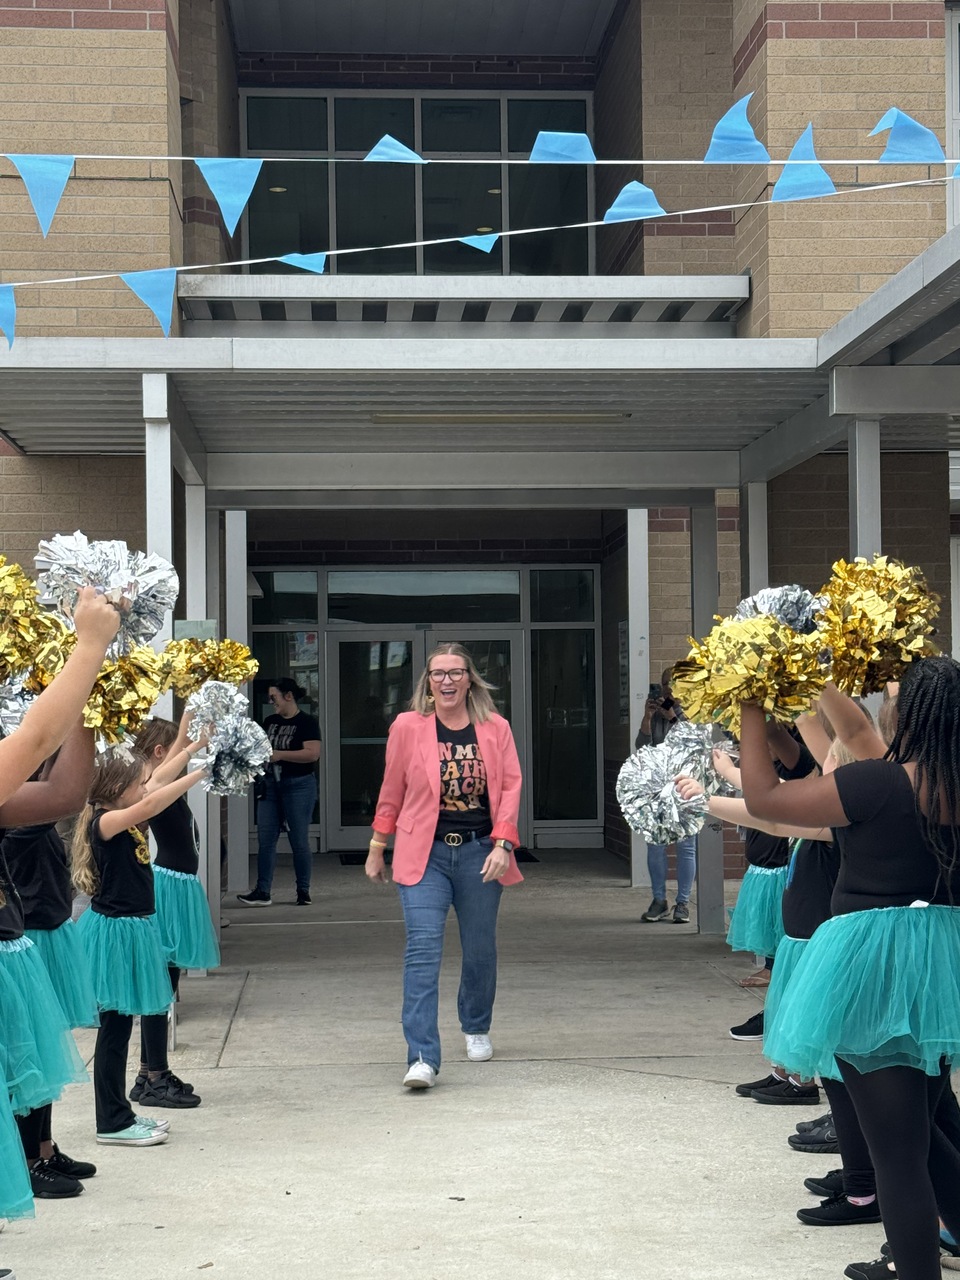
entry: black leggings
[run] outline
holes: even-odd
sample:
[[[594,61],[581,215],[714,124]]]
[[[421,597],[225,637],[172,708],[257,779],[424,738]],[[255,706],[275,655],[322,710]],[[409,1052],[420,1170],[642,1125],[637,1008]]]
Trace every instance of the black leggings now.
[[[876,1194],[876,1179],[873,1164],[868,1146],[849,1092],[843,1083],[834,1079],[823,1078],[822,1083],[833,1117],[843,1169],[843,1190],[848,1196],[868,1197]]]
[[[899,1280],[940,1280],[938,1211],[950,1232],[960,1239],[960,1152],[934,1121],[949,1088],[949,1068],[944,1064],[938,1077],[929,1077],[916,1069],[896,1065],[863,1074],[840,1058],[839,1067],[865,1137],[876,1172],[877,1195]]]
[[[27,1161],[31,1164],[40,1158],[40,1148],[42,1143],[50,1141],[52,1132],[52,1103],[29,1112],[26,1116],[17,1116],[16,1121],[21,1141]]]
[[[97,1134],[115,1133],[133,1124],[136,1118],[126,1098],[125,1081],[128,1049],[133,1023],[132,1016],[103,1009],[100,1014],[100,1026],[97,1036],[94,1063],[94,1084]]]
[[[169,1068],[167,1053],[168,1035],[168,1012],[162,1014],[142,1016],[140,1020],[141,1043],[140,1052],[141,1066],[146,1065],[149,1072],[166,1072]],[[172,997],[176,997],[181,973],[181,969],[169,965],[168,969],[172,990]]]

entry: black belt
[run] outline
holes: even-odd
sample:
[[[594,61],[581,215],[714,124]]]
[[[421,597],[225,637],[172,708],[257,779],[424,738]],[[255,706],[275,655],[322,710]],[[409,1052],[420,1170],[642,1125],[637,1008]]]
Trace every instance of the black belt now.
[[[465,843],[473,842],[488,838],[492,833],[492,826],[487,829],[460,831],[450,831],[442,835],[438,834],[434,838],[442,841],[451,847],[458,847]]]

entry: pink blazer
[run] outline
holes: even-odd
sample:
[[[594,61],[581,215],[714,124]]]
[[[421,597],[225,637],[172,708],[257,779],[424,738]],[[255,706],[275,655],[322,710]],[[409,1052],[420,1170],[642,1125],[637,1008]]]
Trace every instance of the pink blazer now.
[[[372,827],[383,834],[396,833],[393,857],[393,878],[398,884],[419,884],[426,868],[439,816],[441,786],[436,717],[411,711],[400,714],[389,729],[385,772]],[[497,714],[475,726],[479,750],[485,765],[494,839],[503,838],[516,845],[520,840],[517,826],[522,779],[517,751],[509,723]],[[499,883],[509,886],[524,880],[511,853],[509,866]]]

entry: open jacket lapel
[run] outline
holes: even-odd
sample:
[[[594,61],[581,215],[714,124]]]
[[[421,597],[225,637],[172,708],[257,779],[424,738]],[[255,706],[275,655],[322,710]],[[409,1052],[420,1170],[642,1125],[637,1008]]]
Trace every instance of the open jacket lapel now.
[[[436,719],[435,713],[422,718],[418,727],[420,752],[427,775],[431,792],[435,795],[438,807],[441,787]]]

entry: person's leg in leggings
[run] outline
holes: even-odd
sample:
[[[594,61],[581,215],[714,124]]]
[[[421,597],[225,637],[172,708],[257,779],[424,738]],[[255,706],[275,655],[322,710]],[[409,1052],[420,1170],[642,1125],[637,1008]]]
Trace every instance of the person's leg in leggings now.
[[[929,1168],[940,1216],[955,1239],[960,1239],[960,1152],[955,1141],[955,1112],[958,1105],[950,1083],[950,1068],[944,1063],[940,1078],[927,1077],[929,1104],[932,1126]],[[945,1128],[940,1125],[941,1118],[945,1123]]]
[[[839,1060],[841,1072],[863,1130],[876,1172],[877,1191],[898,1280],[940,1280],[938,1204],[929,1166],[931,1151],[931,1100],[927,1077],[919,1070],[895,1065],[862,1074],[846,1061]]]
[[[140,1016],[140,1057],[139,1074],[154,1080],[169,1069],[167,1053],[169,1023],[168,1013]],[[173,966],[168,966],[168,973],[170,978],[172,999],[176,999],[181,970]]]
[[[876,1178],[868,1146],[859,1122],[855,1108],[844,1084],[836,1080],[823,1078],[822,1083],[833,1117],[843,1169],[843,1188],[846,1196],[864,1198],[876,1195]]]
[[[934,1123],[943,1136],[960,1152],[960,1106],[948,1077],[947,1082],[941,1093],[934,1117]]]
[[[125,1078],[127,1055],[133,1020],[131,1016],[104,1009],[101,1013],[94,1060],[94,1082],[97,1132],[101,1134],[117,1132],[132,1125],[136,1118],[125,1097]]]
[[[16,1121],[28,1166],[32,1169],[41,1158],[42,1136],[45,1124],[48,1120],[51,1109],[49,1104],[43,1107],[30,1111],[26,1116],[16,1116]]]

